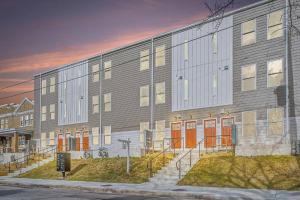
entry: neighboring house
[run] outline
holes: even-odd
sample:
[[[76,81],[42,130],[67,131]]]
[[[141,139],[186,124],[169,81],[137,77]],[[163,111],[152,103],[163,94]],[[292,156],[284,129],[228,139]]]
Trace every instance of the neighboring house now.
[[[204,148],[211,148],[217,145],[227,146],[231,144],[232,125],[236,124],[237,142],[236,151],[237,155],[291,154],[298,140],[300,125],[300,89],[299,85],[300,71],[300,40],[298,36],[293,36],[287,41],[285,32],[286,20],[285,1],[263,1],[225,14],[223,19],[215,18],[197,23],[166,33],[74,63],[36,75],[35,80],[35,139],[40,140],[41,147],[57,144],[60,151],[67,150],[83,151],[107,146],[110,156],[125,155],[119,139],[131,139],[131,154],[140,156],[145,140],[143,130],[152,130],[154,140],[160,141],[166,138],[183,138],[183,143],[173,144],[178,148],[184,146],[188,148],[196,147],[198,142],[205,138]],[[287,68],[288,74],[289,102],[286,101]],[[299,20],[294,20],[294,25],[299,28]],[[299,14],[298,8],[292,15]]]
[[[33,101],[26,98],[19,104],[10,104],[0,105],[0,152],[19,152],[24,150],[29,143],[28,142],[33,135],[33,124],[34,110],[33,112],[34,105]]]

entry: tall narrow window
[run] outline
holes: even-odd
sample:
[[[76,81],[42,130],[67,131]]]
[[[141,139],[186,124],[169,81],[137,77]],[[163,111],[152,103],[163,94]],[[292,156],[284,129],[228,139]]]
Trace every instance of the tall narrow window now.
[[[42,149],[46,147],[47,145],[47,135],[44,131],[42,134],[41,132],[41,147]]]
[[[53,120],[55,119],[55,104],[50,104],[50,119]]]
[[[111,111],[111,93],[106,93],[108,94],[104,94],[104,111],[107,112]]]
[[[161,45],[161,46],[156,47],[155,52],[155,59],[156,67],[163,66],[165,65],[165,45]]]
[[[55,77],[51,77],[50,80],[50,93],[54,93],[55,91],[55,83],[56,85],[55,81]]]
[[[283,36],[283,10],[279,10],[274,12],[273,12],[267,15],[268,25],[267,38],[268,40],[271,39]]]
[[[29,126],[30,122],[29,115],[25,115],[25,125],[26,127]]]
[[[149,106],[149,85],[145,85],[147,86],[141,86],[140,89],[140,107],[141,107]]]
[[[34,119],[34,115],[32,114],[30,114],[30,124],[32,127]]]
[[[47,90],[47,84],[46,80],[42,80],[42,87],[41,85],[42,89],[41,87],[42,93],[42,95],[45,95]]]
[[[140,54],[140,71],[146,70],[149,69],[149,50],[143,50],[145,51],[141,51]]]
[[[250,137],[254,137],[256,134],[256,111],[245,111],[247,112],[242,112],[242,130],[243,136]]]
[[[96,64],[92,66],[92,70],[93,82],[98,82],[99,80],[99,64]]]
[[[163,140],[163,139],[165,135],[165,120],[160,120],[162,121],[156,121],[155,125],[156,127],[156,140]]]
[[[269,61],[268,64],[268,87],[276,87],[282,85],[283,81],[283,63],[282,59],[278,59],[278,60]]]
[[[272,108],[267,110],[268,114],[268,135],[282,135],[283,133],[283,121],[284,109],[282,108]]]
[[[92,101],[92,105],[93,113],[99,113],[99,96],[97,95],[98,96],[93,96]]]
[[[112,64],[111,63],[113,62],[110,61],[106,61],[108,62],[104,62],[104,79],[111,79],[111,70]]]
[[[46,106],[42,106],[41,120],[42,121],[46,121],[47,107]]]
[[[212,50],[213,54],[216,54],[217,53],[218,45],[218,36],[216,32],[212,34]]]
[[[49,132],[49,145],[55,145],[55,132],[53,131],[51,132]]]
[[[149,130],[149,122],[140,122],[140,142],[144,142],[145,138],[144,140],[144,132],[145,130]]]
[[[188,40],[185,40],[184,43],[183,48],[184,46],[184,60],[188,60],[189,51],[188,46]]]
[[[20,119],[20,127],[24,127],[24,116],[21,116]]]
[[[157,104],[161,104],[165,103],[165,82],[160,82],[162,83],[156,83],[155,88],[155,103]]]
[[[184,100],[187,101],[188,100],[189,92],[189,84],[188,80],[184,80]]]
[[[3,129],[4,129],[4,119],[1,119],[0,122],[0,128]]]
[[[104,126],[104,144],[111,144],[111,126]]]
[[[5,122],[4,128],[7,129],[9,128],[9,121],[6,117]]]
[[[242,23],[241,28],[241,45],[243,46],[252,44],[256,42],[256,19],[252,20]]]
[[[241,89],[242,91],[246,91],[255,90],[256,88],[256,65],[254,64],[250,65],[248,65],[241,68],[241,81],[242,79]]]
[[[98,145],[99,143],[99,127],[93,127],[92,130],[93,144],[94,145]]]

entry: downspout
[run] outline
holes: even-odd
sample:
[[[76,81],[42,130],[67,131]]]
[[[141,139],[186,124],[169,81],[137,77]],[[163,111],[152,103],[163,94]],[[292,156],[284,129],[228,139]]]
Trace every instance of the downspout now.
[[[153,114],[154,110],[154,104],[153,106],[154,100],[153,101],[154,97],[154,69],[154,50],[153,37],[151,40],[151,101],[150,120],[152,135],[153,137],[153,122],[154,120],[153,121],[154,112]]]
[[[288,71],[289,63],[289,21],[288,23],[289,17],[288,13],[289,11],[289,0],[286,0],[285,18],[285,67],[286,71],[285,75],[286,89],[286,110],[285,114],[286,122],[286,137],[289,133],[289,69]]]
[[[100,141],[100,146],[103,147],[103,143],[102,128],[102,72],[101,74],[102,70],[102,52],[100,56],[99,74],[100,77],[99,78],[100,81],[98,82],[100,83],[99,86],[99,106],[100,104],[99,109],[100,109],[99,114],[100,120],[99,125]]]

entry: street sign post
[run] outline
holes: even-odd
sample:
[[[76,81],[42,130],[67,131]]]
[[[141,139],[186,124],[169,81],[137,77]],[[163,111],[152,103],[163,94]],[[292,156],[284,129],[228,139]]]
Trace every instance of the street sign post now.
[[[119,139],[118,141],[122,143],[122,148],[125,149],[127,148],[127,166],[126,171],[128,175],[130,172],[130,144],[131,142],[129,138],[126,140]]]

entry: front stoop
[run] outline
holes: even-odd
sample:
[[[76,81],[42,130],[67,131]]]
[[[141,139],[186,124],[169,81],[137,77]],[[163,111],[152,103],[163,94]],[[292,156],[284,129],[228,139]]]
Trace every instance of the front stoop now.
[[[155,188],[156,187],[162,187],[175,186],[180,179],[179,178],[179,172],[176,166],[176,162],[188,151],[184,151],[181,153],[171,161],[168,165],[164,167],[155,174],[154,177],[150,178],[148,184]],[[183,178],[188,171],[193,167],[193,165],[197,163],[199,159],[199,154],[193,152],[192,155],[192,162],[190,167],[189,158],[189,156],[184,157],[181,162],[182,169],[181,172],[181,178]]]
[[[54,155],[52,155],[48,158],[33,164],[25,168],[22,168],[11,173],[8,173],[7,177],[16,177],[22,174],[34,169],[42,166],[54,160]]]

